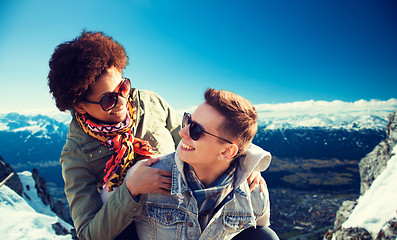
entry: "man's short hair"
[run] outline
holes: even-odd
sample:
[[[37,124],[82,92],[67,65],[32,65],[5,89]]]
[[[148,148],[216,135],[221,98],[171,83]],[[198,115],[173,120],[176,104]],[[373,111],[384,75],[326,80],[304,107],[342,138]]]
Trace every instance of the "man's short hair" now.
[[[106,72],[109,68],[114,67],[121,73],[128,63],[128,57],[123,46],[102,32],[90,32],[84,30],[81,35],[71,41],[64,42],[56,47],[49,62],[50,70],[48,76],[48,85],[59,110],[63,111],[72,109],[75,104],[83,101],[90,86],[95,83],[96,79],[102,74]]]
[[[237,144],[239,148],[239,151],[236,157],[242,154],[248,147],[257,131],[257,113],[255,107],[246,99],[234,93],[223,90],[216,90],[209,87],[204,94],[206,103],[218,110],[225,118],[225,122],[219,130],[225,137],[227,139],[232,141],[237,140]]]

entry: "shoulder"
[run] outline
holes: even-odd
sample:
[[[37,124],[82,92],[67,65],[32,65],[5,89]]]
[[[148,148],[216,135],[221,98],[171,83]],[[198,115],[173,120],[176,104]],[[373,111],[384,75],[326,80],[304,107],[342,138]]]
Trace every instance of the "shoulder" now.
[[[134,89],[133,92],[133,98],[134,98],[139,101],[141,106],[143,106],[148,109],[153,107],[160,108],[164,110],[169,110],[170,106],[167,101],[158,94],[155,92],[148,90],[142,90]]]
[[[166,103],[166,102],[160,95],[153,91],[149,90],[144,90],[134,89],[133,92],[133,97],[135,97],[142,101],[146,102],[147,101],[162,102]]]
[[[174,153],[163,155],[159,157],[159,161],[153,164],[152,167],[164,170],[171,171],[172,169],[173,164],[175,161],[175,153],[176,155],[175,151]]]
[[[114,152],[104,145],[101,142],[85,133],[82,129],[77,122],[75,118],[73,118],[69,126],[69,133],[68,131],[66,142],[63,148],[61,156],[61,160],[67,158],[67,157],[72,158],[76,161],[81,161],[90,162],[105,158],[108,159]]]
[[[162,99],[160,95],[153,91],[149,90],[140,90],[136,89],[142,98],[155,98]]]
[[[75,117],[74,116],[69,125],[69,130],[67,136],[67,140],[71,140],[77,144],[79,145],[83,145],[94,140],[97,141],[97,140],[85,133],[78,123]]]

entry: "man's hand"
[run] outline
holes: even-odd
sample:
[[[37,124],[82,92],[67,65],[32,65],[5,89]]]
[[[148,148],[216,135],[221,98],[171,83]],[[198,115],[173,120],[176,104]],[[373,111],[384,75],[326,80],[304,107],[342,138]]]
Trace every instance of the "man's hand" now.
[[[261,192],[265,192],[265,188],[266,184],[265,181],[261,175],[262,174],[258,171],[253,171],[249,177],[248,177],[247,181],[251,191],[256,187],[259,185],[260,186],[260,190]]]
[[[141,194],[152,193],[160,193],[170,195],[171,183],[171,177],[172,173],[169,171],[154,168],[150,167],[152,164],[157,162],[160,158],[153,158],[141,163],[131,177],[126,180],[126,184],[128,189],[130,193],[133,198]]]

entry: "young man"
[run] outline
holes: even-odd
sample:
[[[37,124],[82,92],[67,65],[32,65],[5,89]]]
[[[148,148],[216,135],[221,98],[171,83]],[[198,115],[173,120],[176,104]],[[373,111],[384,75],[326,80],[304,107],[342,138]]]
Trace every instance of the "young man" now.
[[[269,228],[270,209],[268,192],[266,188],[256,188],[251,192],[246,178],[256,169],[264,170],[269,166],[271,157],[269,153],[251,143],[257,129],[257,116],[255,108],[249,101],[231,92],[220,90],[208,89],[205,94],[206,101],[199,105],[192,115],[185,113],[183,120],[182,128],[179,133],[182,139],[175,153],[161,157],[152,167],[164,170],[172,171],[171,196],[155,193],[138,195],[131,191],[131,195],[142,206],[141,213],[135,220],[139,239],[231,239],[243,230],[248,229],[253,231],[243,231],[251,239],[278,239],[277,235]],[[134,177],[139,176],[140,168],[139,166],[131,177],[131,182]],[[136,192],[141,192],[137,183]]]

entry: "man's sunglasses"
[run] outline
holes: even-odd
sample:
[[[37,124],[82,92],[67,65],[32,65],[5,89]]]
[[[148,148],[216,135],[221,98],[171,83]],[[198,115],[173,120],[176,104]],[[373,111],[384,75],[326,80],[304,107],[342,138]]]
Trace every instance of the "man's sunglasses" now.
[[[107,93],[101,98],[99,102],[94,102],[85,100],[84,102],[95,104],[99,104],[102,108],[104,111],[108,111],[112,109],[117,105],[118,101],[118,97],[119,95],[125,98],[129,96],[131,88],[131,84],[129,79],[127,78],[123,78],[123,81],[119,84],[117,92],[113,92]]]
[[[190,124],[189,129],[190,138],[191,138],[195,141],[196,141],[201,137],[203,133],[206,133],[217,138],[229,143],[233,144],[233,143],[223,138],[219,137],[204,130],[198,123],[191,120],[191,114],[185,112],[183,118],[182,124],[182,128]]]

